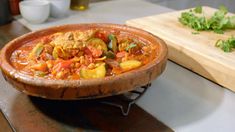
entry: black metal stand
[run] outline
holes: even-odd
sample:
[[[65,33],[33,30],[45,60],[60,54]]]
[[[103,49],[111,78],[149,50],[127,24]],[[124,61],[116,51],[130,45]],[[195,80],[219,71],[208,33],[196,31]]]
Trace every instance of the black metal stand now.
[[[136,103],[136,102],[146,91],[151,85],[151,83],[147,84],[147,85],[136,88],[137,89],[126,93],[121,96],[123,96],[123,100],[126,104],[127,102],[127,106],[125,106],[119,103],[112,101],[113,100],[108,101],[104,100],[106,101],[101,101],[102,104],[113,106],[119,108],[121,111],[122,115],[127,116],[129,113],[132,105]]]

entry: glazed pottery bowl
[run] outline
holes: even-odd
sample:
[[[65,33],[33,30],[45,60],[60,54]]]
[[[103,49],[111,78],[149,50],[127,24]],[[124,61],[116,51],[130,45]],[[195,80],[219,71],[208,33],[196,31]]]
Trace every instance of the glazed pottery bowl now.
[[[145,31],[136,28],[123,25],[114,24],[96,23],[91,24],[79,24],[58,26],[45,29],[29,33],[19,37],[13,40],[7,44],[5,46],[1,51],[0,57],[1,61],[1,68],[3,75],[7,81],[13,85],[18,90],[29,95],[50,99],[74,100],[79,99],[84,99],[97,98],[115,95],[124,93],[133,90],[139,86],[143,86],[149,83],[158,77],[164,70],[166,65],[167,57],[167,47],[164,41],[157,37]],[[103,78],[98,79],[94,79],[68,80],[51,80],[32,76],[24,74],[16,70],[12,65],[10,61],[10,57],[14,50],[25,44],[38,38],[58,32],[63,32],[77,30],[85,30],[88,29],[99,29],[112,30],[124,32],[146,42],[148,44],[152,44],[157,45],[157,50],[156,57],[149,63],[135,70],[134,70],[114,76],[110,76]]]

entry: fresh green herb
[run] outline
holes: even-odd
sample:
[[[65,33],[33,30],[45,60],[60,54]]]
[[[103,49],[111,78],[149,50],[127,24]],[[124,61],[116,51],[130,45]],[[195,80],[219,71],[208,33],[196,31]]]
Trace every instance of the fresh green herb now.
[[[40,46],[40,48],[39,46],[35,52],[35,55],[38,56],[40,55],[43,50],[43,46]]]
[[[43,49],[44,48],[42,43],[38,43],[32,50],[29,56],[29,58],[36,57],[37,57],[42,53]]]
[[[215,46],[220,48],[225,52],[231,52],[235,47],[235,37],[231,36],[233,37],[231,37],[226,40],[218,40],[215,45]]]
[[[47,75],[47,73],[40,71],[35,71],[35,75],[41,77],[43,77]]]
[[[215,29],[214,32],[218,34],[223,34],[224,32],[224,31],[219,29]]]
[[[194,9],[187,12],[182,12],[180,17],[179,20],[182,24],[192,28],[197,31],[207,31],[211,30],[215,32],[216,33],[223,34],[225,29],[235,29],[235,16],[226,16],[228,12],[226,8],[227,7],[221,6],[219,9],[219,10],[214,13],[210,18],[206,18],[202,12],[202,7],[199,6]],[[201,15],[198,15],[199,14]]]
[[[108,36],[108,37],[110,41],[109,40],[108,48],[114,52],[115,53],[116,53],[118,49],[117,44],[117,39],[115,35],[111,34]]]
[[[222,4],[219,8],[219,10],[220,10],[226,13],[228,12],[227,8],[223,5]]]
[[[195,35],[198,34],[200,33],[197,31],[191,33]]]
[[[202,12],[202,6],[197,6],[194,10],[195,13],[197,13],[201,14]]]
[[[137,46],[135,43],[131,43],[128,47],[127,46],[125,50],[128,51],[128,50]]]
[[[112,34],[109,34],[108,36],[109,40],[111,40],[115,38],[116,37]]]
[[[115,58],[115,54],[111,51],[110,50],[106,52],[104,52],[104,56],[108,57],[106,58],[114,59]]]

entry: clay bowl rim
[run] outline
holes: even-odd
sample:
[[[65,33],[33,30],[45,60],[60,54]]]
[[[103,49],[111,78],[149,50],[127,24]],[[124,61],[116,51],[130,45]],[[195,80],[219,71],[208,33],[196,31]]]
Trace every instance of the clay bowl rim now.
[[[1,69],[4,73],[12,78],[17,79],[17,81],[19,81],[29,85],[37,86],[42,87],[40,86],[58,88],[63,88],[67,87],[72,88],[77,88],[80,86],[91,86],[100,85],[114,81],[120,79],[127,78],[125,79],[132,78],[133,78],[134,73],[137,77],[137,75],[142,73],[149,69],[150,69],[162,62],[167,55],[168,51],[166,43],[163,40],[156,36],[148,32],[141,29],[125,25],[120,24],[102,23],[83,23],[79,24],[69,24],[51,27],[35,31],[30,32],[23,35],[14,39],[6,44],[2,49],[0,55],[1,65],[0,63]],[[157,57],[147,64],[137,69],[114,76],[109,76],[104,78],[94,79],[90,79],[68,80],[51,80],[38,77],[30,76],[16,70],[11,64],[10,60],[6,54],[8,49],[19,41],[21,41],[28,37],[37,34],[39,34],[58,28],[75,27],[78,26],[93,26],[97,28],[101,28],[103,27],[112,29],[114,26],[114,30],[116,30],[120,29],[124,31],[129,33],[138,32],[145,36],[147,36],[153,40],[150,40],[160,44]],[[149,40],[142,36],[136,35],[136,36],[145,39],[143,40],[149,41]],[[13,49],[11,53],[16,49],[18,48],[18,47]],[[25,44],[25,41],[22,42]],[[31,41],[34,39],[30,40]]]

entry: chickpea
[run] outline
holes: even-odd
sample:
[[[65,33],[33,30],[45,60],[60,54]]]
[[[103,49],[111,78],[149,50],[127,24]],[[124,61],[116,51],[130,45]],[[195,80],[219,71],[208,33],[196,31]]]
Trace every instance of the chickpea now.
[[[70,71],[66,70],[63,69],[57,73],[56,76],[57,79],[62,79],[68,76],[69,72]]]
[[[124,54],[126,55],[122,58],[122,62],[129,60],[128,59],[129,54]]]
[[[145,52],[147,52],[151,50],[150,47],[146,46],[142,47],[142,50]]]
[[[63,75],[64,77],[64,73],[65,72],[61,71],[57,73],[56,76],[57,79],[62,79]]]
[[[73,67],[78,68],[81,66],[80,63],[75,63],[75,66]]]
[[[73,63],[69,66],[71,67],[75,67],[75,64]]]
[[[88,66],[89,69],[94,69],[96,65],[94,63],[90,63]]]
[[[81,56],[80,59],[80,63],[83,64],[85,63],[85,59],[84,56]]]
[[[129,43],[130,42],[126,41],[121,43],[118,45],[119,52],[120,51],[125,51],[126,47],[128,47]]]
[[[53,66],[52,61],[47,61],[46,63],[48,68],[51,69]]]

